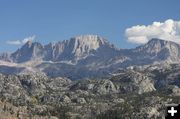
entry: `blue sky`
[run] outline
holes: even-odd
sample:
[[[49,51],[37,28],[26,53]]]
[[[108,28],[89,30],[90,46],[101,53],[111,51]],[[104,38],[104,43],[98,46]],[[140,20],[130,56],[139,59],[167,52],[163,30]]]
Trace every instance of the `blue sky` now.
[[[25,38],[30,37],[35,35],[37,41],[45,44],[49,42],[60,41],[67,39],[71,37],[86,34],[92,34],[99,35],[108,39],[111,43],[115,44],[118,48],[131,48],[137,46],[130,43],[128,43],[124,34],[126,28],[136,25],[145,25],[152,24],[152,22],[157,21],[163,22],[168,19],[180,20],[180,6],[179,8],[180,2],[179,0],[0,0],[0,52],[13,51],[21,46],[19,45],[13,45],[7,44],[7,41],[16,40],[21,40]]]

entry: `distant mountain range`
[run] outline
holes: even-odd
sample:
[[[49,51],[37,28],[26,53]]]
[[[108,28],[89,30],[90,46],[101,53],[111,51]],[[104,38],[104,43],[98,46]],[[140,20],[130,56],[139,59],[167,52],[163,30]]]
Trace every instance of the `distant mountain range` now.
[[[61,76],[62,77],[67,77],[71,79],[77,79],[99,77],[105,77],[111,74],[116,71],[120,68],[125,68],[135,66],[140,66],[156,64],[163,64],[180,63],[180,45],[173,42],[159,39],[154,39],[150,40],[147,44],[137,47],[133,49],[121,49],[117,48],[112,44],[111,44],[105,39],[101,37],[94,35],[83,35],[85,36],[80,36],[72,38],[69,40],[65,40],[61,42],[54,43],[50,43],[46,45],[43,45],[37,42],[33,42],[29,41],[16,51],[10,54],[6,53],[2,53],[0,56],[0,73],[8,74],[31,73],[35,72],[44,73],[48,76],[55,77]]]

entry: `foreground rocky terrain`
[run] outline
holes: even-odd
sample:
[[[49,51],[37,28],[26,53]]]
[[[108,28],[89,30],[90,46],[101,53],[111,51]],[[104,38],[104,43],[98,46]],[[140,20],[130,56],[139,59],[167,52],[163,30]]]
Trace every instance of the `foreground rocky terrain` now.
[[[113,73],[109,76],[102,79],[88,78],[81,80],[71,80],[67,78],[62,77],[50,78],[44,74],[38,73],[26,74],[8,75],[0,74],[0,111],[1,119],[24,119],[28,118],[37,119],[133,119],[163,119],[165,115],[165,104],[172,103],[180,103],[180,64],[162,65],[158,65],[147,65],[142,67],[138,66],[133,67],[129,67],[125,69],[120,69]]]

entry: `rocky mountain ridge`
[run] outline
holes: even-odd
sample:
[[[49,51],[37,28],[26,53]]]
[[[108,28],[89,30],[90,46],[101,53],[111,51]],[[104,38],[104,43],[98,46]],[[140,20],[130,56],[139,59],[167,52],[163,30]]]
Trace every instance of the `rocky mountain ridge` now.
[[[28,42],[15,52],[11,54],[3,53],[0,57],[1,61],[6,61],[9,63],[3,63],[0,66],[0,72],[7,74],[15,74],[35,71],[44,73],[49,76],[54,77],[62,76],[67,77],[73,79],[78,79],[92,77],[102,77],[109,76],[113,72],[121,68],[126,68],[132,66],[140,66],[156,64],[165,64],[180,63],[180,45],[173,42],[159,39],[153,39],[146,44],[132,49],[120,49],[111,44],[105,39],[101,37],[94,35],[83,35],[85,36],[80,36],[72,38],[69,40],[63,40],[65,41],[54,43],[56,44],[50,43],[45,45],[35,42]],[[14,63],[18,65],[11,67],[5,64],[9,64]],[[11,68],[15,70],[9,72],[7,71]]]
[[[92,35],[87,35],[83,36],[80,36],[72,38],[69,40],[63,40],[65,41],[54,43],[56,44],[50,43],[46,45],[43,45],[37,42],[28,41],[28,42],[15,52],[11,54],[11,60],[14,62],[20,63],[35,59],[41,59],[44,61],[51,61],[55,62],[60,61],[67,61],[74,60],[86,57],[86,56],[90,55],[93,50],[97,50],[99,47],[107,45],[108,43],[106,40],[98,36]],[[26,53],[26,57],[25,55]]]

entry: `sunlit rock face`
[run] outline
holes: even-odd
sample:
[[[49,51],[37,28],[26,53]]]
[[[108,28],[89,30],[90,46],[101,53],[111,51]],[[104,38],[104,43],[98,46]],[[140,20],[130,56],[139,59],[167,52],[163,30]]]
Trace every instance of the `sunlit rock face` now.
[[[85,35],[83,36],[79,36],[72,38],[69,40],[65,40],[61,42],[54,43],[50,43],[46,45],[42,45],[42,44],[36,42],[34,43],[30,41],[29,41],[21,48],[16,51],[17,52],[12,53],[11,58],[12,58],[14,62],[19,62],[17,63],[24,62],[34,59],[38,59],[55,61],[68,60],[73,60],[73,58],[78,59],[85,57],[89,55],[95,50],[96,50],[102,46],[105,45],[109,44],[108,43],[105,39],[100,37],[96,35]],[[3,54],[2,56],[5,60],[5,56]]]

